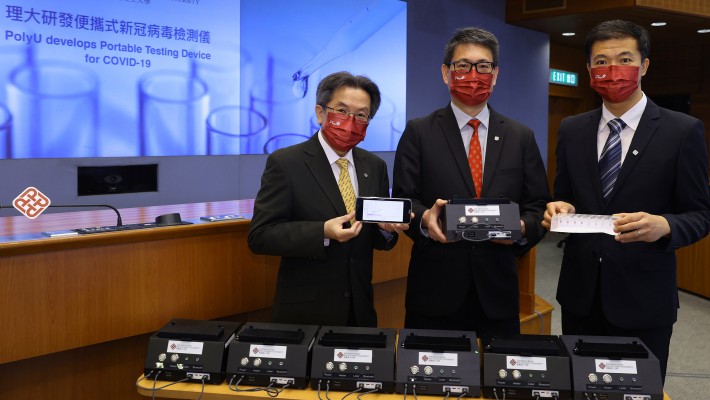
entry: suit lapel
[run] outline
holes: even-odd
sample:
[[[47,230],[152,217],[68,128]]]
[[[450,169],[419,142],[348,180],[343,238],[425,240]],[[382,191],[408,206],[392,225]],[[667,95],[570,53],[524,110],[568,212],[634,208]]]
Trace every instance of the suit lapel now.
[[[490,115],[489,118],[489,125],[487,134],[483,181],[482,192],[481,197],[483,197],[483,193],[487,193],[493,181],[497,167],[505,141],[505,127],[503,117],[489,106]]]
[[[446,140],[453,158],[459,170],[462,179],[466,184],[470,197],[475,197],[475,190],[473,185],[473,181],[461,133],[450,105],[439,111],[437,120],[441,129],[442,133]]]
[[[616,181],[609,201],[612,201],[618,192],[617,188],[621,188],[643,153],[650,140],[658,128],[660,112],[659,107],[649,99],[646,106],[623,162]]]
[[[378,188],[373,187],[373,183],[376,183],[376,180],[372,179],[372,173],[370,169],[370,165],[363,159],[360,149],[354,147],[353,152],[353,159],[355,164],[355,168],[357,176],[358,188],[357,196],[379,196]]]
[[[332,169],[324,152],[320,144],[317,134],[310,138],[304,147],[304,152],[309,156],[306,160],[306,164],[311,173],[320,186],[333,207],[338,216],[347,214],[345,206],[336,181],[335,181]]]

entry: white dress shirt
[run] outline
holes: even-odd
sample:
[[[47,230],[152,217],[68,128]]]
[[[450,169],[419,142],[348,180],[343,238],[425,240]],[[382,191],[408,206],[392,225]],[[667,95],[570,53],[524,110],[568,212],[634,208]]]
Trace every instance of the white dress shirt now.
[[[621,149],[622,149],[621,158],[622,166],[635,132],[637,129],[648,100],[642,91],[642,98],[630,109],[620,117],[619,117],[626,125],[620,133]],[[600,158],[604,147],[610,133],[608,122],[616,118],[603,104],[602,109],[602,117],[599,124],[597,138],[597,147],[598,159]]]

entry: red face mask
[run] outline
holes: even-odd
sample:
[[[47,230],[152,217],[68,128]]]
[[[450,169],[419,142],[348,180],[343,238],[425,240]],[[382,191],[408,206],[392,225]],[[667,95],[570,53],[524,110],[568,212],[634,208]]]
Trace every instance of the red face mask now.
[[[335,150],[345,152],[349,151],[359,143],[364,140],[368,123],[362,123],[356,122],[354,115],[346,116],[335,113],[328,112],[326,119],[321,129],[326,140]]]
[[[467,73],[451,70],[449,81],[450,94],[467,106],[475,106],[481,104],[490,97],[492,89],[491,85],[493,80],[493,74],[480,74],[474,69]]]
[[[626,66],[611,65],[607,66],[602,66],[591,68],[590,73],[590,86],[605,100],[612,103],[618,103],[627,99],[638,87],[638,80],[640,67],[636,66]]]

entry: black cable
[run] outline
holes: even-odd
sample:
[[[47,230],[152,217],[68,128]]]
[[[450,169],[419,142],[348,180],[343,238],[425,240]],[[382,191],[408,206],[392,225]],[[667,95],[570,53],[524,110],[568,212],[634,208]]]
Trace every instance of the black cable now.
[[[457,400],[459,400],[466,396],[468,393],[467,389],[463,389],[461,395],[460,394],[457,398]]]
[[[252,392],[264,390],[264,388],[259,388],[241,389],[238,387],[244,377],[243,375],[241,376],[234,386],[234,390],[231,386],[236,375],[233,375],[229,382],[228,387],[231,391],[240,392]]]
[[[144,374],[143,376],[136,381],[136,387],[140,387],[138,385],[138,383],[145,379],[150,377],[154,371],[155,370],[151,370],[147,375]]]
[[[363,387],[361,386],[343,396],[341,399],[342,400],[344,400],[349,396],[355,393],[362,391]]]
[[[368,391],[358,394],[357,399],[358,400],[362,400],[361,397],[361,396],[365,396],[364,395],[379,391],[380,389],[379,385],[376,386],[376,387]]]
[[[202,382],[201,391],[199,396],[197,400],[201,400],[204,393],[205,385],[205,380],[206,376],[203,375],[201,380]]]
[[[278,389],[273,387],[273,386],[276,382],[273,380],[271,380],[268,386],[267,386],[263,388],[257,388],[264,391],[266,392],[266,394],[270,397],[277,397],[279,393]]]
[[[412,390],[414,399],[417,400],[418,400],[416,392],[416,385],[413,384]]]
[[[151,399],[154,400],[155,400],[155,395],[157,379],[160,374],[161,371],[159,371],[156,375],[154,379],[154,381],[151,394],[152,394]]]
[[[540,334],[543,335],[544,335],[545,325],[544,319],[542,315],[539,311],[535,311],[535,312],[538,316],[540,320],[541,325]]]
[[[324,400],[321,397],[321,384],[322,380],[319,380],[318,383],[317,388],[317,392],[318,400]]]
[[[444,400],[448,400],[451,392],[450,389],[447,388],[445,391],[446,395],[445,394]]]

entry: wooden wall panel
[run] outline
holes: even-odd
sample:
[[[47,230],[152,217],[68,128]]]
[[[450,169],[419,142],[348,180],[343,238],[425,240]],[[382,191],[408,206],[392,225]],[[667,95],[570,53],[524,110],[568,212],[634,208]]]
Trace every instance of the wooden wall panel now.
[[[676,12],[690,14],[694,14],[702,16],[710,16],[710,2],[702,0],[635,0],[637,6],[659,9],[660,10]]]
[[[690,246],[680,249],[676,252],[677,256],[677,274],[678,286],[683,289],[710,299],[710,268],[707,267],[710,265],[710,235],[702,240]]]

